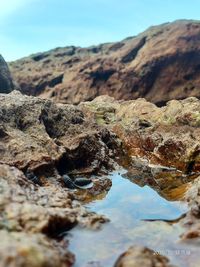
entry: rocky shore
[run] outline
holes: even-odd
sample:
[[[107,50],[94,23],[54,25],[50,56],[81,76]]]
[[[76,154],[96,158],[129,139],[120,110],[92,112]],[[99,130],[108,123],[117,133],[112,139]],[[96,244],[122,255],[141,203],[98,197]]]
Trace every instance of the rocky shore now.
[[[113,181],[108,174],[113,171],[126,170],[122,177],[141,187],[148,186],[166,200],[187,203],[187,211],[178,218],[164,221],[170,225],[176,224],[183,230],[179,237],[179,243],[191,245],[198,244],[200,236],[200,109],[199,91],[200,71],[199,63],[200,53],[199,39],[200,33],[200,23],[196,21],[187,21],[183,20],[152,27],[135,37],[128,38],[118,43],[112,43],[86,48],[73,47],[59,48],[46,52],[36,54],[9,64],[11,74],[6,62],[0,56],[0,236],[1,240],[0,251],[0,267],[69,267],[74,265],[77,256],[70,251],[68,233],[76,227],[93,231],[101,230],[111,218],[97,212],[92,212],[85,204],[91,200],[102,199],[112,188]],[[115,267],[170,267],[174,266],[166,256],[141,245],[134,244],[116,260]],[[95,261],[87,264],[91,267],[109,267]],[[200,263],[196,262],[188,267],[198,267]],[[88,187],[81,186],[83,182],[90,183]]]
[[[130,180],[134,178],[136,169],[147,173],[151,180],[143,178],[141,182],[148,184],[161,194],[165,188],[171,192],[183,183],[189,190],[183,197],[183,201],[188,201],[190,209],[185,217],[180,220],[185,229],[185,233],[181,236],[180,240],[198,239],[200,235],[200,225],[199,216],[200,212],[199,185],[198,173],[200,166],[199,128],[200,124],[200,101],[194,97],[179,101],[174,99],[161,108],[143,99],[124,101],[117,101],[107,96],[101,96],[90,102],[84,102],[76,106],[68,104],[56,104],[52,101],[30,96],[23,95],[18,91],[14,91],[8,94],[0,94],[0,210],[0,231],[1,243],[0,250],[1,266],[72,266],[76,258],[68,249],[68,242],[63,242],[62,235],[77,225],[91,229],[96,229],[108,221],[106,217],[88,210],[82,205],[89,195],[97,196],[111,187],[113,183],[105,176],[108,172],[122,166],[128,170]],[[170,266],[167,259],[161,256],[155,256],[151,250],[136,247],[129,250],[117,261],[116,266],[140,266],[145,254],[145,266]],[[73,180],[79,177],[91,177],[95,186],[81,194],[79,189],[73,190],[68,189],[63,180],[63,175],[67,175]],[[158,175],[164,168],[164,172],[170,169],[179,174],[179,178],[168,181]]]
[[[168,23],[158,26],[151,27],[142,33],[136,36],[127,38],[118,42],[103,44],[86,48],[77,47],[73,46],[61,48],[57,48],[46,52],[36,54],[10,63],[9,66],[14,79],[19,85],[22,92],[31,95],[39,95],[44,98],[50,98],[57,102],[78,104],[80,102],[92,100],[97,96],[105,94],[120,99],[128,100],[143,97],[149,101],[163,106],[167,101],[174,99],[183,99],[189,96],[193,96],[200,97],[200,67],[199,63],[200,59],[200,25],[199,21],[185,20],[180,20],[172,23]]]

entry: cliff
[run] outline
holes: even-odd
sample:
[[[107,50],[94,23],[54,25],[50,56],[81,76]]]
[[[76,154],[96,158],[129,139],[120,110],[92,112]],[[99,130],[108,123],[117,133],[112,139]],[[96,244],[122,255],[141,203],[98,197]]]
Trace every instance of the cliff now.
[[[34,95],[39,95],[45,98],[51,98],[58,102],[76,104],[82,101],[86,101],[91,100],[100,95],[106,94],[115,98],[127,100],[143,97],[150,101],[160,105],[172,99],[181,99],[191,96],[200,97],[200,21],[193,21],[182,20],[150,28],[144,32],[135,37],[131,37],[116,43],[109,43],[87,48],[73,47],[57,48],[47,52],[35,54],[25,58],[10,63],[11,72],[20,86],[23,93]]]

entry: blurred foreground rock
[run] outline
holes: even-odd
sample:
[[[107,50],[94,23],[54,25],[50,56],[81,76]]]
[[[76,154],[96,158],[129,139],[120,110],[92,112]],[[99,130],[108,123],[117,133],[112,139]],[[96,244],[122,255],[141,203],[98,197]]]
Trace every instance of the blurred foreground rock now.
[[[147,267],[175,267],[170,264],[168,259],[166,257],[162,256],[151,250],[147,248],[136,246],[132,247],[130,247],[126,252],[121,255],[115,264],[114,267],[142,267],[140,266]]]

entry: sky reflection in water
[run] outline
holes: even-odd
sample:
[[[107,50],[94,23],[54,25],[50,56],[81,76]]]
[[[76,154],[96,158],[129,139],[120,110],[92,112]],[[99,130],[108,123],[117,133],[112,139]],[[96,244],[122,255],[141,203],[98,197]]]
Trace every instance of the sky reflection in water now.
[[[110,223],[103,225],[102,229],[97,231],[93,231],[77,228],[73,229],[68,237],[70,240],[70,245],[69,249],[76,254],[76,262],[75,267],[82,267],[91,261],[100,261],[101,266],[111,267],[119,255],[132,245],[144,245],[157,251],[166,252],[167,256],[180,266],[194,267],[194,265],[190,265],[192,255],[185,255],[177,256],[176,251],[181,248],[190,253],[191,247],[180,243],[179,237],[183,230],[178,224],[169,225],[167,222],[157,221],[152,222],[142,221],[144,219],[175,219],[185,213],[187,208],[182,202],[170,202],[164,199],[156,192],[148,186],[140,187],[121,176],[121,173],[115,172],[112,175],[112,187],[104,199],[93,201],[86,205],[91,210],[104,215],[110,219]],[[196,251],[197,248],[193,247],[193,256],[192,260],[193,264],[197,259],[199,251]]]

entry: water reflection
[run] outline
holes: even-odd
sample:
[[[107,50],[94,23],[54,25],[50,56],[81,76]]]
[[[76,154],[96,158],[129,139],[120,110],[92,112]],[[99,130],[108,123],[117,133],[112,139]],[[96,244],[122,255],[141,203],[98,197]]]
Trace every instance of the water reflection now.
[[[179,243],[179,237],[183,230],[178,224],[171,224],[161,221],[155,221],[149,222],[143,220],[152,220],[157,219],[172,220],[177,218],[186,212],[187,208],[184,204],[178,201],[171,202],[165,199],[150,187],[144,184],[139,186],[129,180],[124,178],[124,171],[120,172],[114,172],[111,176],[113,184],[109,192],[104,199],[95,200],[86,205],[89,209],[98,213],[106,215],[111,221],[100,230],[96,231],[92,231],[76,228],[71,231],[70,244],[70,250],[76,254],[76,262],[75,267],[82,267],[91,261],[95,261],[100,262],[101,266],[111,267],[119,255],[126,250],[130,246],[136,244],[140,244],[158,251],[171,251],[171,254],[166,255],[181,267],[194,267],[197,259],[192,255],[192,265],[190,265],[191,259],[186,255],[181,255],[177,256],[175,250],[182,249],[188,250],[188,245]],[[193,247],[193,255],[199,255],[196,251],[197,248]],[[162,190],[158,189],[160,194]],[[185,191],[181,189],[182,194]],[[154,183],[159,186],[158,182]]]

